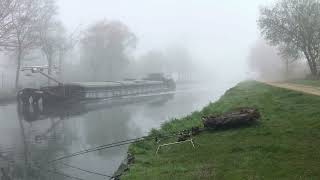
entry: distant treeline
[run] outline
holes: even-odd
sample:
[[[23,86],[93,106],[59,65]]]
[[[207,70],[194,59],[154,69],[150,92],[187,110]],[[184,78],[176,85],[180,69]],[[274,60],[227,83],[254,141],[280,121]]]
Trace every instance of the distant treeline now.
[[[297,63],[302,60],[305,60],[307,66],[312,77],[318,78],[320,69],[319,67],[320,63],[320,0],[278,0],[271,5],[260,8],[260,16],[258,20],[258,24],[262,36],[269,45],[274,46],[274,49],[270,48],[262,43],[257,43],[252,50],[250,57],[251,64],[258,73],[266,75],[274,75],[273,72],[283,65],[288,78],[290,78],[290,72],[297,68]],[[264,73],[268,65],[270,68],[270,72]],[[300,62],[300,71],[304,69]],[[275,59],[282,60],[282,64],[280,60],[276,63]]]
[[[25,80],[27,79],[20,74],[22,67],[26,65],[48,65],[48,74],[64,81],[98,81],[117,80],[129,76],[139,77],[147,73],[161,73],[174,74],[178,78],[190,78],[195,69],[192,58],[188,51],[185,47],[174,46],[165,51],[159,50],[153,50],[140,56],[134,56],[134,52],[138,44],[138,39],[134,33],[124,24],[118,21],[111,21],[103,20],[93,23],[87,27],[80,26],[73,30],[67,30],[61,21],[58,17],[58,8],[56,4],[56,0],[6,0],[0,2],[0,53],[2,57],[8,60],[11,68],[7,68],[7,72],[15,70],[15,89],[26,85]],[[42,82],[32,84],[37,85],[47,83],[44,79],[33,78],[32,81],[37,80]],[[23,83],[20,82],[21,76],[23,77]]]

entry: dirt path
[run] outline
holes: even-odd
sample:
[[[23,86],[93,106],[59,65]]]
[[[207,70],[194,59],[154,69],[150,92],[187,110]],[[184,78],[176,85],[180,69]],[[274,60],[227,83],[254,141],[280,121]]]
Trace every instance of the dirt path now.
[[[267,82],[263,82],[263,83],[276,87],[292,90],[302,92],[308,94],[310,94],[320,96],[320,87],[310,86],[298,84],[289,83]]]

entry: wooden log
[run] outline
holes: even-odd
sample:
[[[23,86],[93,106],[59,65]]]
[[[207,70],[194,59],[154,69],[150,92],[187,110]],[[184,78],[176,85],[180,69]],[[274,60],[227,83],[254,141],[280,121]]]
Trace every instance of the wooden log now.
[[[240,108],[237,110],[233,111],[217,116],[211,116],[203,117],[202,120],[205,128],[222,129],[231,128],[235,128],[240,126],[249,125],[253,124],[253,123],[257,122],[260,117],[260,114],[258,110],[254,108]]]

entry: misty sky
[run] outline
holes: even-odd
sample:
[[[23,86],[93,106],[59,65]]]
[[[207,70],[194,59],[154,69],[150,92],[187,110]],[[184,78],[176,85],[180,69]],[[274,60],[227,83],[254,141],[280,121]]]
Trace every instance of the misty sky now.
[[[181,45],[187,47],[192,53],[198,63],[204,65],[222,73],[225,71],[232,71],[234,76],[244,76],[246,69],[246,60],[250,47],[258,37],[259,35],[256,23],[260,5],[264,5],[273,0],[168,0],[58,0],[60,11],[60,17],[69,30],[75,29],[79,25],[84,28],[93,23],[102,19],[111,20],[119,20],[128,25],[131,30],[136,34],[139,40],[137,52],[140,53],[153,49],[157,49],[164,50],[171,46]]]

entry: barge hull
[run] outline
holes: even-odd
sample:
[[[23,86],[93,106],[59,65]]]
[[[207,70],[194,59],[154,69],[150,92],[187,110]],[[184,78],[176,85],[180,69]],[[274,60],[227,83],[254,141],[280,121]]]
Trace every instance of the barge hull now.
[[[166,92],[173,91],[175,90],[175,83],[170,79],[165,79],[161,81],[144,80],[111,82],[78,82],[65,84],[57,86],[52,86],[40,88],[39,90],[35,89],[31,90],[27,89],[22,90],[18,95],[24,104],[29,103],[37,103],[41,98],[43,103],[50,105],[60,103],[72,102],[76,102],[90,100],[106,99],[126,97],[144,95]]]

